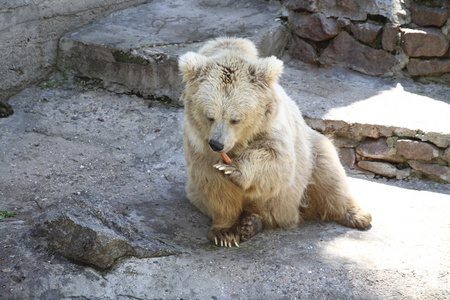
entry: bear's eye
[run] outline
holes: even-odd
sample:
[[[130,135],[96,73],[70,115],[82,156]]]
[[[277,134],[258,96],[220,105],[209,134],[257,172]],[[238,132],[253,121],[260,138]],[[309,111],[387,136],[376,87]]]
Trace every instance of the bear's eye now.
[[[207,120],[211,122],[214,122],[215,119],[212,117],[207,117]]]
[[[232,119],[231,118],[230,123],[234,125],[239,123],[241,121],[238,119]]]

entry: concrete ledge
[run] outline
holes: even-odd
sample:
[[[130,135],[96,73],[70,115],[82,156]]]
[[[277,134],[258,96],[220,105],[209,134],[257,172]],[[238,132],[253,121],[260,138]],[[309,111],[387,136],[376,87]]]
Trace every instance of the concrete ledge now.
[[[168,5],[165,1],[154,1],[148,4],[118,12],[100,21],[68,34],[60,40],[58,64],[61,68],[71,71],[81,76],[101,79],[104,85],[113,90],[119,90],[142,95],[146,97],[172,99],[177,101],[182,91],[181,77],[177,65],[179,55],[191,50],[196,52],[201,46],[203,41],[223,35],[245,37],[252,39],[258,47],[262,56],[281,55],[289,38],[289,32],[277,18],[281,8],[278,4],[259,1],[228,1],[223,3],[206,5],[195,1],[185,1],[177,0]]]

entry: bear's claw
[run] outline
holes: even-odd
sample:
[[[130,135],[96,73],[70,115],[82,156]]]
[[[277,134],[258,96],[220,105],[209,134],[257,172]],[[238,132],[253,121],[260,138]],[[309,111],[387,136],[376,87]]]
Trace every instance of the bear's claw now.
[[[234,246],[239,247],[239,237],[240,236],[235,233],[235,228],[231,228],[227,230],[220,230],[214,229],[210,230],[209,237],[210,240],[214,242],[216,246],[225,247],[232,247]]]
[[[245,178],[241,172],[235,167],[231,165],[227,165],[222,163],[218,163],[214,165],[213,166],[213,167],[220,171],[225,175],[227,175],[227,178],[233,182],[233,183],[242,188],[245,184]]]
[[[218,163],[218,164],[213,165],[215,168],[221,171],[231,171],[237,168],[235,168],[231,166]]]
[[[225,165],[220,163],[217,164],[213,165],[217,170],[222,171],[225,175],[229,175],[235,172],[241,173],[234,167],[229,165]]]
[[[232,247],[233,245],[229,242],[221,240],[220,242],[220,246],[223,247]],[[233,240],[235,246],[239,248],[239,245],[236,240]],[[217,239],[218,238],[215,238],[215,242],[216,246],[219,246]]]

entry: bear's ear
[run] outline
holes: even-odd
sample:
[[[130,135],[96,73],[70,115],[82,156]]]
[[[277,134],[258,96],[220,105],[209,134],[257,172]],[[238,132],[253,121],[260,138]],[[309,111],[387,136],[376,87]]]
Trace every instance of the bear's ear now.
[[[253,77],[256,82],[259,82],[264,84],[269,85],[277,81],[283,70],[283,62],[274,56],[270,57],[257,59],[256,61],[249,66],[249,74]]]
[[[183,81],[186,82],[194,81],[196,79],[202,74],[202,72],[206,67],[208,63],[208,59],[206,56],[193,52],[188,52],[179,58],[178,64],[181,71],[183,75]]]

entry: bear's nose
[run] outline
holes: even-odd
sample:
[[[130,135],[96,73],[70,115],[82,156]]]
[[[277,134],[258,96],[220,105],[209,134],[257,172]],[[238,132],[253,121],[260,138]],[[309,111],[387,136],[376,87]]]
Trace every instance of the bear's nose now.
[[[220,151],[223,150],[224,145],[219,142],[216,140],[211,139],[210,141],[209,139],[209,144],[212,149],[212,150],[216,151]]]

